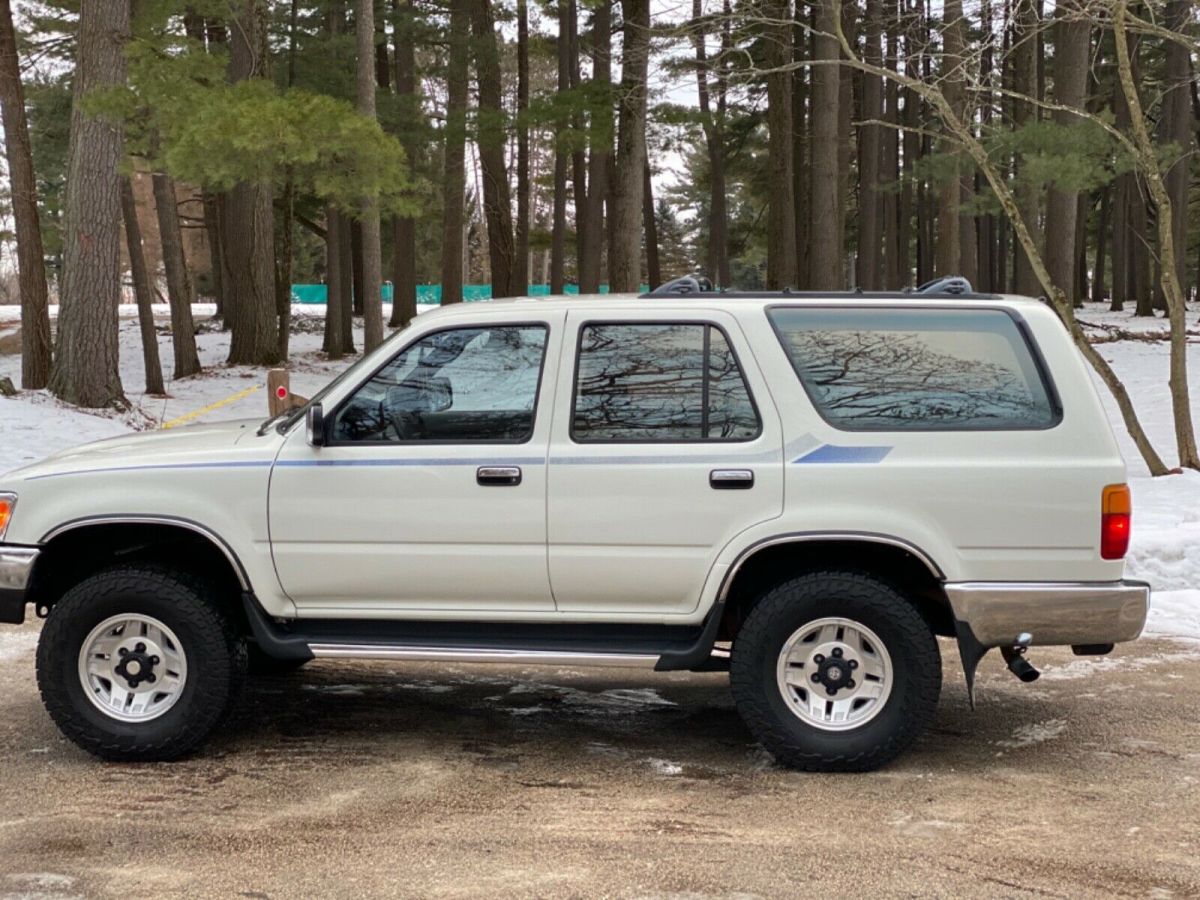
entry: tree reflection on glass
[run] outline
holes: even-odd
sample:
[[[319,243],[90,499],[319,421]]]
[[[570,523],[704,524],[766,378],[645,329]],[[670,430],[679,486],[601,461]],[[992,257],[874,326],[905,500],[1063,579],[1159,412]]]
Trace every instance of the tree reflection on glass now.
[[[806,322],[802,310],[789,310],[775,316],[787,350],[814,403],[834,425],[865,430],[941,429],[945,430],[1039,428],[1053,424],[1053,411],[1027,346],[1010,319],[1002,313],[979,312],[933,313],[929,329],[920,329],[925,311],[890,312],[879,316],[881,328],[863,320],[859,328],[848,328],[848,318],[866,319],[870,310],[821,315],[821,320]],[[909,327],[896,329],[898,315]]]
[[[735,357],[720,330],[706,324],[586,325],[581,335],[574,417],[574,436],[581,441],[613,440],[630,441],[748,440],[758,435],[759,421]]]

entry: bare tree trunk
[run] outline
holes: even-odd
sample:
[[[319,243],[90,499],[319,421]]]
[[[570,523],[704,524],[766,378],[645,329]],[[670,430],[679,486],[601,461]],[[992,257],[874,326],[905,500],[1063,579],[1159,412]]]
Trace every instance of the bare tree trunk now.
[[[1091,286],[1091,298],[1094,303],[1104,302],[1106,290],[1106,275],[1109,222],[1112,202],[1112,186],[1105,186],[1101,191],[1101,198],[1097,231],[1097,242],[1093,278]]]
[[[606,196],[613,187],[609,182],[612,159],[613,127],[611,104],[597,96],[589,117],[588,144],[587,190],[582,199],[582,210],[576,210],[580,220],[578,272],[580,294],[596,294],[600,289],[603,248],[605,233],[604,208]],[[591,29],[592,77],[596,96],[609,91],[611,83],[611,64],[612,0],[600,0],[594,10]],[[610,259],[610,290],[612,280]],[[577,207],[581,198],[577,195]]]
[[[80,13],[68,156],[63,271],[61,281],[56,353],[49,388],[55,395],[71,404],[95,408],[126,404],[119,373],[118,308],[120,297],[120,272],[119,259],[121,214],[119,165],[124,151],[121,127],[86,111],[92,93],[125,85],[126,75],[124,48],[130,29],[129,0],[82,0]]]
[[[613,216],[614,224],[609,265],[610,290],[614,292],[634,292],[640,288],[641,222],[644,169],[646,161],[646,121],[650,15],[650,0],[621,0],[624,17],[622,74],[619,107],[619,117]]]
[[[152,306],[153,300],[150,278],[147,271],[140,228],[130,176],[122,176],[120,186],[120,200],[131,274],[137,307],[142,343],[146,393],[160,395],[165,393],[159,350]]]
[[[531,222],[530,199],[531,191],[530,174],[529,111],[529,41],[527,0],[517,0],[517,24],[518,28],[517,53],[517,216],[515,227],[515,260],[510,288],[518,297],[528,294],[530,278],[530,254],[529,241]]]
[[[1090,47],[1090,27],[1074,0],[1058,0],[1055,16],[1054,99],[1056,105],[1082,110],[1086,100],[1088,58]],[[1051,185],[1047,195],[1045,227],[1045,262],[1051,278],[1073,305],[1079,298],[1076,291],[1075,248],[1078,202],[1078,193]],[[1068,127],[1079,124],[1079,117],[1058,109],[1053,116],[1058,125]]]
[[[795,205],[796,287],[802,290],[807,289],[809,282],[809,262],[811,211],[809,159],[809,127],[808,104],[810,89],[809,81],[810,71],[806,64],[811,55],[809,29],[815,25],[815,8],[798,1],[796,5],[792,52],[793,71],[791,75],[792,115],[793,192]],[[728,27],[728,13],[724,25]]]
[[[360,201],[360,216],[362,235],[363,292],[362,301],[364,320],[364,351],[370,352],[381,344],[383,339],[380,212],[377,198],[367,196]],[[374,0],[356,0],[355,20],[356,42],[357,109],[362,116],[376,120],[376,36]]]
[[[173,380],[196,374],[201,370],[195,339],[195,331],[191,307],[194,299],[192,283],[185,259],[173,179],[165,173],[157,172],[151,176],[170,307],[174,366]]]
[[[1014,56],[1013,88],[1017,96],[1030,99],[1018,99],[1014,105],[1014,128],[1018,129],[1037,120],[1036,102],[1040,99],[1038,71],[1039,57],[1039,18],[1036,0],[1014,0],[1015,31],[1013,52]],[[1039,190],[1035,184],[1019,184],[1017,198],[1022,217],[1035,243],[1040,247],[1042,242],[1039,221]],[[1026,251],[1018,245],[1015,249],[1015,289],[1018,294],[1037,295],[1041,290]]]
[[[516,266],[516,256],[509,183],[505,158],[506,132],[502,93],[502,80],[491,0],[472,0],[472,21],[479,102],[477,143],[483,182],[483,208],[486,222],[493,298],[516,296],[513,277]]]
[[[582,288],[586,258],[585,248],[588,244],[587,230],[588,222],[587,212],[588,188],[587,151],[578,143],[571,156],[571,173],[573,204],[576,228],[575,250],[576,254],[576,283]],[[573,91],[581,87],[579,23],[579,12],[576,0],[559,0],[567,5],[568,32],[568,64],[569,84]],[[585,130],[584,116],[577,106],[573,119],[573,127],[577,134],[582,134]]]
[[[221,276],[223,267],[220,228],[222,195],[204,188],[201,192],[204,225],[209,257],[209,276],[217,317],[222,317],[224,313],[224,294]],[[223,28],[218,32],[216,28],[210,33],[202,16],[193,7],[187,7],[184,16],[185,33],[190,38],[208,49],[218,38],[223,42]],[[197,293],[193,284],[193,299]]]
[[[883,138],[881,126],[867,123],[883,119],[883,86],[880,78],[864,73],[862,77],[862,101],[859,152],[859,171],[857,281],[860,288],[870,291],[881,289],[883,280],[881,252],[881,219],[883,196],[881,190],[881,173]],[[866,0],[864,60],[878,66],[883,64],[882,30],[882,0]]]
[[[393,304],[389,327],[406,327],[417,315],[416,278],[416,223],[412,217],[398,216],[392,219],[392,260]],[[414,15],[412,0],[393,0],[394,56],[394,81],[396,95],[404,105],[403,113],[408,116],[415,115],[417,111]],[[406,128],[401,138],[411,170],[415,169],[417,156],[420,151],[419,142],[412,139],[410,129]]]
[[[838,135],[838,215],[836,223],[839,280],[836,289],[843,289],[854,274],[848,270],[848,244],[847,237],[850,232],[848,215],[852,207],[851,187],[852,169],[855,159],[855,149],[852,137],[854,116],[856,72],[849,67],[842,66],[838,68],[839,76]],[[842,2],[841,7],[841,18],[842,26],[852,43],[857,41],[856,33],[858,8],[856,4]]]
[[[22,343],[21,386],[26,389],[46,388],[51,373],[51,334],[44,252],[37,204],[36,187],[10,1],[0,0],[0,109],[2,113],[10,193],[17,248],[19,293],[21,300],[21,337]]]
[[[956,161],[952,174],[947,176],[939,194],[937,220],[936,274],[943,275],[963,274],[963,253],[962,230],[960,220],[962,201],[961,163]],[[961,114],[965,101],[964,53],[965,41],[965,26],[962,0],[945,0],[943,7],[943,49],[941,77],[946,101],[957,114]],[[948,141],[942,151],[957,155],[957,148]]]
[[[883,252],[881,284],[887,290],[899,290],[907,283],[907,276],[900,266],[902,255],[898,246],[900,231],[899,218],[900,206],[895,185],[899,178],[900,138],[897,129],[900,123],[898,83],[889,79],[884,83],[884,119],[888,124],[882,131],[882,161],[881,180],[888,188],[882,196],[882,232]],[[900,27],[899,14],[899,0],[887,0],[884,7],[886,37],[885,64],[889,69],[896,70],[898,63]]]
[[[341,234],[344,227],[341,215],[333,205],[326,205],[326,282],[327,292],[323,344],[322,350],[332,359],[340,359],[346,351],[343,340],[342,321],[342,307],[349,301],[342,291],[342,267]]]
[[[1165,173],[1165,188],[1171,199],[1171,228],[1175,250],[1175,274],[1183,295],[1187,296],[1187,251],[1189,179],[1195,138],[1189,87],[1193,87],[1188,49],[1183,43],[1168,39],[1164,42],[1163,97],[1158,123],[1159,144],[1174,145],[1177,151]],[[1187,36],[1189,25],[1189,0],[1168,0],[1164,26]],[[1163,305],[1169,307],[1161,279],[1156,292]],[[1194,45],[1200,53],[1200,46]]]
[[[839,53],[836,35],[840,26],[838,20],[840,13],[838,0],[819,0],[817,32],[814,36],[814,66],[812,72],[812,136],[810,288],[816,290],[836,290],[842,286],[841,258],[842,240],[835,223],[839,222],[841,202],[838,191],[839,150],[838,137],[840,83],[838,61]]]
[[[221,224],[223,218],[222,209],[224,198],[222,194],[206,190],[202,194],[203,215],[210,260],[210,278],[217,317],[223,317],[225,312],[225,292],[222,276],[225,265]]]
[[[768,68],[767,75],[768,170],[771,189],[768,194],[766,284],[768,290],[795,286],[797,281],[794,180],[793,171],[791,74],[786,68],[792,57],[792,31],[789,0],[766,0],[764,7],[766,22],[763,27],[764,62]]]
[[[912,91],[905,87],[901,92],[905,105],[899,117],[904,129],[902,142],[903,154],[901,191],[899,201],[897,243],[897,263],[899,278],[894,287],[899,289],[910,284],[913,273],[912,257],[914,200],[919,211],[921,198],[916,189],[916,163],[921,154],[923,137],[918,131],[921,99]],[[919,78],[919,60],[918,35],[920,23],[919,7],[907,10],[908,0],[901,0],[905,5],[904,41],[905,71],[909,78]]]
[[[980,5],[981,27],[984,42],[980,55],[980,118],[982,130],[986,131],[992,124],[994,97],[992,90],[994,75],[992,10],[990,0],[982,0]],[[977,235],[974,250],[976,258],[976,279],[972,282],[979,291],[992,292],[997,290],[995,283],[995,220],[992,215],[986,214],[976,219]],[[982,186],[980,177],[972,178],[972,195]]]
[[[290,173],[285,180],[283,195],[279,202],[281,214],[275,221],[274,249],[275,265],[275,296],[276,304],[278,352],[280,361],[286,361],[289,355],[291,314],[293,259],[293,226],[295,215],[295,188],[293,179]]]
[[[1169,380],[1177,448],[1181,466],[1200,470],[1200,459],[1191,412],[1187,368],[1186,304],[1181,284],[1177,276],[1177,252],[1181,255],[1183,251],[1175,243],[1173,209],[1171,197],[1160,171],[1155,147],[1150,137],[1136,84],[1126,29],[1127,0],[1116,0],[1113,16],[1113,25],[1120,82],[1130,113],[1137,168],[1144,175],[1156,210],[1163,288],[1171,327]]]
[[[354,306],[353,302],[355,254],[353,248],[353,230],[354,222],[347,214],[339,214],[340,226],[338,230],[340,267],[339,268],[339,290],[342,300],[339,309],[339,319],[342,345],[346,353],[355,354],[356,350],[354,339]]]
[[[223,243],[225,267],[222,280],[228,294],[231,341],[228,361],[232,364],[264,365],[279,362],[278,325],[275,290],[273,188],[270,181],[238,183],[229,193],[224,204]],[[268,77],[266,66],[269,58],[266,27],[266,6],[259,0],[241,0],[230,34],[230,77],[234,82]]]
[[[714,115],[710,86],[710,77],[705,34],[698,26],[693,38],[695,52],[699,110],[709,160],[710,176],[708,235],[706,266],[709,276],[722,286],[730,286],[728,243],[728,222],[724,149],[725,82],[722,75],[718,73],[717,88],[717,108]],[[693,0],[693,21],[699,21],[702,15],[702,0]],[[722,29],[730,28],[727,15],[722,22]],[[725,66],[723,58],[718,65]]]
[[[463,259],[464,241],[463,226],[465,183],[465,156],[466,112],[468,88],[468,55],[471,0],[450,0],[450,52],[447,73],[447,119],[445,129],[444,169],[442,186],[443,206],[443,230],[441,270],[442,305],[463,301]]]
[[[569,156],[562,145],[564,129],[561,124],[556,124],[554,139],[554,173],[552,231],[549,280],[551,294],[559,295],[565,291],[566,209],[567,179]],[[570,66],[571,62],[570,32],[571,26],[571,0],[557,0],[558,20],[558,33],[556,45],[557,59],[557,92],[562,94],[571,88]]]
[[[660,261],[655,206],[653,191],[651,167],[647,158],[644,167],[643,205],[643,222],[645,237],[645,251],[647,266],[647,279],[649,287],[652,290],[661,284],[663,280]]]

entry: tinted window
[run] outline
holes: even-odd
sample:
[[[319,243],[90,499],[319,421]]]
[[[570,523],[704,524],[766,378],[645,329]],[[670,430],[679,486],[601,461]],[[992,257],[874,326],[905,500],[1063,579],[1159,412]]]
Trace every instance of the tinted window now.
[[[1026,340],[1012,317],[999,310],[847,310],[776,308],[768,313],[812,402],[832,425],[849,430],[921,430],[1040,429],[1055,425],[1058,416]]]
[[[735,356],[720,329],[704,324],[597,324],[583,327],[578,361],[572,436],[579,441],[639,441],[749,440],[759,435],[759,420]]]
[[[337,414],[333,438],[338,441],[483,441],[522,442],[531,436],[547,333],[545,326],[503,326],[446,330],[429,335],[406,348],[357,391]]]

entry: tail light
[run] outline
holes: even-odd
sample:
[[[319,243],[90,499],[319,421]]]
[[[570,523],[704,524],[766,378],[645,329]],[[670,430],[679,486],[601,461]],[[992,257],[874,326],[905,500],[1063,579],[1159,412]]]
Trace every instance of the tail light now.
[[[1101,555],[1103,559],[1114,560],[1124,558],[1128,548],[1131,526],[1131,494],[1127,485],[1108,485],[1102,490],[1101,543]]]
[[[16,503],[16,494],[4,493],[0,495],[0,540],[3,540]]]

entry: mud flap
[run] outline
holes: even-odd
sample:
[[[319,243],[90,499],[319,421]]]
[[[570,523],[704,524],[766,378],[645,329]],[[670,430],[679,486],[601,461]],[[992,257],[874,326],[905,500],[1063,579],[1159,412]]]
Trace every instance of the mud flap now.
[[[956,636],[967,687],[970,709],[975,710],[975,698],[974,689],[976,669],[979,663],[986,654],[989,648],[981,644],[977,639],[968,624],[956,619],[955,624]]]

